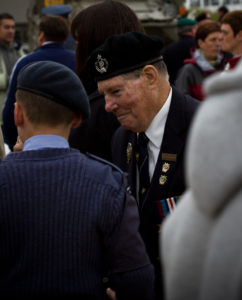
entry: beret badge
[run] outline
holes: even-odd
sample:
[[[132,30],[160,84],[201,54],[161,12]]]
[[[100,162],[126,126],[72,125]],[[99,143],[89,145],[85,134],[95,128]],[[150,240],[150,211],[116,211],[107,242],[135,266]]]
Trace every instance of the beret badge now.
[[[108,61],[99,54],[97,56],[97,61],[95,63],[95,67],[98,72],[102,74],[107,72],[108,66]]]

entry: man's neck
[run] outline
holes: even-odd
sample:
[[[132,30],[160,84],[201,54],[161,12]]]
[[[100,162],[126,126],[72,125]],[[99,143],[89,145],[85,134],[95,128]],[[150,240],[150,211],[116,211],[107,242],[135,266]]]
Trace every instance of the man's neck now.
[[[1,40],[0,39],[0,44],[6,48],[7,49],[9,49],[13,43],[6,43],[5,41]]]
[[[239,45],[235,48],[237,49],[234,49],[232,53],[234,57],[241,56],[242,56],[242,44],[240,45]]]

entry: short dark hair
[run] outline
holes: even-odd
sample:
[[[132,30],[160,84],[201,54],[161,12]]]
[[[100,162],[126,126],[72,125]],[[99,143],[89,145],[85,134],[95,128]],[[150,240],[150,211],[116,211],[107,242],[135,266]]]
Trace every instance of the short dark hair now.
[[[31,92],[19,89],[18,89],[16,93],[16,101],[20,103],[24,107],[28,120],[33,124],[40,125],[57,126],[62,124],[67,125],[71,123],[74,119],[76,115],[74,112],[67,107],[40,95],[35,94]]]
[[[199,39],[204,41],[208,35],[214,32],[221,32],[220,24],[218,22],[214,21],[212,21],[199,25],[195,37],[197,43]]]
[[[92,5],[83,10],[73,19],[71,29],[72,34],[77,43],[76,53],[77,65],[77,73],[88,92],[91,81],[84,76],[84,65],[86,60],[93,50],[102,44],[110,36],[114,34],[120,34],[132,31],[140,32],[144,33],[144,28],[133,10],[123,3],[116,1],[109,0]]]
[[[0,23],[1,23],[3,19],[10,19],[14,20],[14,17],[8,13],[0,13]]]
[[[242,10],[236,10],[234,11],[228,12],[222,19],[221,24],[226,24],[230,25],[233,31],[235,37],[242,29]]]
[[[61,43],[64,43],[68,35],[69,30],[67,20],[60,16],[55,16],[50,15],[46,16],[42,16],[39,26],[39,31],[44,33],[45,39],[48,41],[53,41]]]
[[[223,12],[221,13],[225,14],[229,12],[228,8],[225,6],[221,6],[218,8],[218,12]]]

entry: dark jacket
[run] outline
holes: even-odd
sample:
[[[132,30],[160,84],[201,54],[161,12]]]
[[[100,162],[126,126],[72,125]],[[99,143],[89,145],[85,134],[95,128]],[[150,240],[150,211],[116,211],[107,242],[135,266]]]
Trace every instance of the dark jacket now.
[[[38,61],[48,61],[48,60],[57,62],[67,66],[75,72],[76,70],[75,54],[72,51],[64,49],[63,45],[59,43],[49,43],[38,48],[32,53],[25,56],[20,60],[17,63],[14,68],[13,73],[11,77],[10,84],[8,90],[7,96],[3,110],[3,123],[2,127],[5,143],[7,143],[11,150],[15,144],[17,139],[17,130],[14,121],[14,109],[15,95],[17,88],[17,78],[20,71],[23,67],[30,63]]]
[[[183,35],[185,36],[181,36],[178,40],[164,48],[162,55],[167,67],[169,75],[169,82],[174,83],[178,72],[181,67],[183,66],[184,62],[184,60],[191,57],[192,50],[195,46],[195,40],[192,36],[188,35]]]
[[[113,134],[120,125],[116,118],[114,114],[105,111],[105,98],[96,91],[89,96],[91,110],[91,114],[88,120],[86,120],[77,128],[72,130],[70,134],[69,140],[70,146],[79,150],[83,153],[88,152],[95,155],[112,162],[111,145],[111,141]]]
[[[182,95],[177,89],[173,87],[171,103],[167,119],[162,143],[155,169],[151,182],[149,190],[147,192],[146,198],[142,207],[139,207],[141,220],[140,231],[145,243],[150,258],[156,269],[158,276],[160,272],[160,263],[158,259],[158,235],[160,223],[160,216],[158,216],[157,205],[159,201],[170,197],[182,195],[185,189],[184,164],[184,149],[192,118],[198,106],[199,102],[189,96]],[[136,195],[136,159],[135,161],[136,134],[120,127],[114,135],[112,152],[113,154],[113,162],[117,165],[124,171],[128,172],[129,181],[133,195]],[[166,174],[162,172],[164,163],[169,163],[170,167]],[[164,185],[160,184],[160,179],[162,175],[168,176]],[[130,159],[129,156],[130,149],[132,149]]]

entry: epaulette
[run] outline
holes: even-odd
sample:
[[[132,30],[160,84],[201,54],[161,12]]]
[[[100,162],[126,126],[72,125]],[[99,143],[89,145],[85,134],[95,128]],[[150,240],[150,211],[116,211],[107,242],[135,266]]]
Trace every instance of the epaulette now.
[[[103,164],[111,166],[114,170],[116,170],[122,174],[123,174],[123,171],[116,165],[102,158],[87,152],[88,153],[85,153],[87,156],[96,161],[103,163]]]

